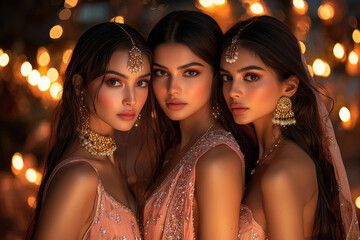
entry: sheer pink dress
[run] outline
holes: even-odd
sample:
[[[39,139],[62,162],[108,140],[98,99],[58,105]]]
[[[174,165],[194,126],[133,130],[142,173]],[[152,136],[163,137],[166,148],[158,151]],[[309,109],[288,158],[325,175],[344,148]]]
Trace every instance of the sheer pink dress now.
[[[96,199],[94,204],[94,208],[96,212],[93,220],[84,235],[82,239],[103,239],[136,240],[140,240],[140,233],[136,218],[131,209],[116,200],[106,192],[101,182],[99,174],[96,168],[86,159],[79,159],[71,158],[63,161],[56,167],[50,176],[44,192],[45,193],[48,186],[54,176],[59,169],[66,165],[78,162],[85,162],[91,165],[98,175],[99,177],[99,181]]]
[[[147,200],[144,211],[144,236],[145,240],[174,239],[195,239],[195,235],[193,219],[194,209],[195,172],[197,160],[208,151],[216,146],[224,144],[228,146],[238,154],[242,162],[244,169],[244,158],[237,143],[230,132],[220,129],[205,134],[197,141],[165,179]]]

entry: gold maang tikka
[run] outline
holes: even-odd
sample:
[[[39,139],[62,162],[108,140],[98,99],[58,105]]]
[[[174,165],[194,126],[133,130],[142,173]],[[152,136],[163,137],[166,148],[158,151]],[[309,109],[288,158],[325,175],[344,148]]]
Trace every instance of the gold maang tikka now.
[[[244,29],[255,21],[256,21],[256,19],[248,23],[240,29],[237,33],[232,39],[231,43],[227,49],[225,53],[225,58],[226,62],[230,63],[234,63],[238,58],[239,40],[239,36],[242,30]]]
[[[90,154],[94,155],[103,156],[109,156],[117,149],[115,141],[112,137],[107,137],[100,135],[93,131],[89,127],[89,114],[84,102],[83,91],[80,94],[80,121],[78,125],[77,129],[79,136],[80,141],[80,145],[87,150]]]
[[[129,38],[132,44],[132,48],[129,51],[129,55],[127,65],[128,70],[133,74],[134,74],[141,71],[143,68],[143,62],[141,50],[137,47],[136,46],[134,41],[130,34],[122,27],[120,23],[114,23],[122,29]]]

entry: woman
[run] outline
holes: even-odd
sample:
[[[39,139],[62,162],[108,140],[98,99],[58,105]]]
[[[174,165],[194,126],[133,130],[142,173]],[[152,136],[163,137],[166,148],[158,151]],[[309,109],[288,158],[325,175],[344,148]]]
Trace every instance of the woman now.
[[[107,22],[92,27],[81,36],[74,49],[71,60],[66,71],[62,99],[57,110],[58,119],[55,131],[55,138],[51,149],[47,157],[45,174],[39,192],[34,228],[32,238],[37,239],[140,239],[140,233],[136,218],[132,210],[134,203],[121,170],[113,157],[116,146],[113,138],[114,130],[125,131],[130,130],[138,119],[139,114],[145,104],[148,94],[148,85],[150,78],[150,69],[151,53],[144,39],[132,28],[126,25],[112,22]],[[139,125],[144,126],[145,122]]]
[[[169,14],[160,20],[152,30],[148,38],[148,43],[153,52],[153,88],[157,101],[155,115],[157,120],[163,128],[161,138],[163,145],[164,160],[146,203],[144,213],[144,237],[149,240],[164,239],[227,239],[237,239],[241,199],[243,195],[244,185],[244,159],[238,145],[230,133],[224,130],[218,119],[220,118],[218,109],[211,99],[211,94],[218,66],[222,33],[216,22],[204,13],[192,11],[177,11]]]
[[[253,124],[257,137],[259,149],[259,158],[253,165],[251,178],[246,190],[241,211],[240,224],[240,239],[324,239],[358,239],[358,228],[349,192],[345,191],[348,186],[345,174],[342,185],[337,183],[338,171],[343,171],[341,157],[333,155],[336,144],[332,129],[327,121],[327,116],[319,93],[307,71],[307,66],[303,60],[297,39],[283,23],[273,17],[262,16],[249,19],[233,26],[225,35],[224,53],[221,60],[221,73],[223,95],[236,123],[241,124]],[[343,226],[340,212],[342,213],[344,224]],[[316,101],[320,101],[317,106]]]

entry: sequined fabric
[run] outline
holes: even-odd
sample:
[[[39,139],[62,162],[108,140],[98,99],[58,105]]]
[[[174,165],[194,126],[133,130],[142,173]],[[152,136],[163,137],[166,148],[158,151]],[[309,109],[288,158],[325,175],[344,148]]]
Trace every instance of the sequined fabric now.
[[[219,145],[224,144],[228,146],[238,154],[244,166],[244,158],[238,145],[232,135],[224,130],[218,129],[205,134],[196,142],[185,156],[181,159],[179,163],[170,173],[160,185],[152,194],[148,199],[145,206],[144,215],[144,236],[145,240],[155,240],[162,239],[166,240],[177,239],[195,239],[194,225],[193,220],[193,205],[195,185],[195,169],[198,159],[209,150]]]
[[[239,232],[238,239],[241,240],[250,240],[254,239],[259,240],[267,240],[267,237],[261,226],[257,223],[253,217],[251,210],[246,206],[245,205],[241,205],[240,214]]]
[[[131,209],[130,209],[123,204],[117,201],[109,194],[105,190],[99,177],[98,191],[97,189],[96,207],[95,205],[96,213],[93,220],[91,224],[84,235],[82,239],[85,240],[99,239],[114,240],[140,240],[140,231],[138,225],[137,220]],[[52,174],[49,179],[48,184],[52,178],[59,169],[65,165],[70,164],[76,162],[86,162],[90,164],[94,169],[97,173],[97,169],[87,160],[85,159],[73,159],[69,160],[65,160],[55,168]]]

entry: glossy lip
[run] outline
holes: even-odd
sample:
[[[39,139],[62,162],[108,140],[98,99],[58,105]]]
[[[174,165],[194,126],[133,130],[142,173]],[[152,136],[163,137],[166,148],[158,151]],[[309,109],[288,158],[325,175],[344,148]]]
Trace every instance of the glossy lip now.
[[[166,105],[169,110],[180,110],[186,106],[188,104],[186,103],[185,103],[179,100],[175,99],[171,99],[166,101]]]
[[[230,106],[231,110],[234,115],[239,115],[247,111],[249,108],[246,107],[240,104],[234,103],[233,102]]]
[[[119,117],[124,120],[129,121],[134,119],[135,117],[135,111],[129,110],[131,111],[125,111],[118,114],[116,115]]]

